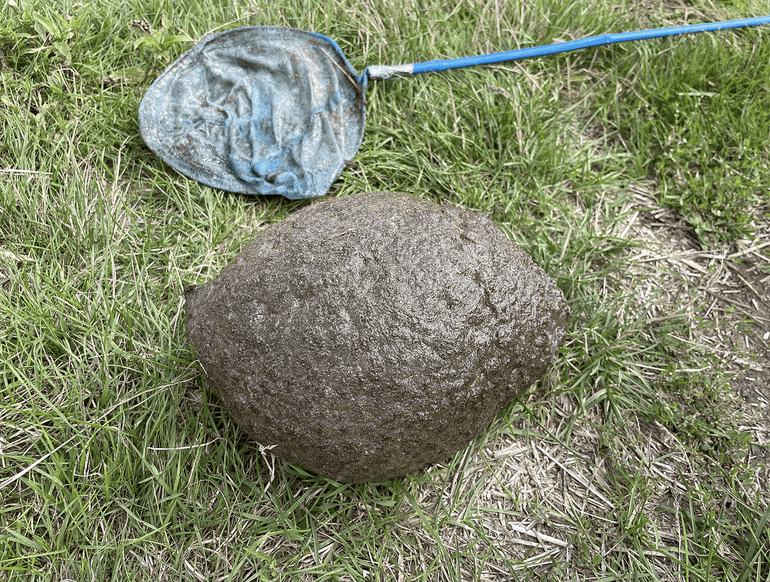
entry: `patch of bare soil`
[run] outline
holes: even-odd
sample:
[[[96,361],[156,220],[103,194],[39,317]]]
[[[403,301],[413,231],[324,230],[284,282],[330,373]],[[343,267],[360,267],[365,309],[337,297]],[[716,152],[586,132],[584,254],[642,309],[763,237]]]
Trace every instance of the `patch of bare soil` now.
[[[644,209],[632,215],[628,228],[633,237],[649,243],[632,261],[635,269],[659,277],[659,286],[666,291],[656,295],[657,304],[650,308],[662,311],[684,308],[693,318],[693,339],[721,358],[725,370],[731,373],[731,388],[742,398],[747,415],[758,419],[764,426],[764,442],[770,438],[770,232],[760,231],[754,240],[740,241],[731,248],[719,250],[702,249],[692,229],[674,210],[657,208],[643,187],[633,196]],[[682,303],[682,298],[690,296],[689,300]]]
[[[632,194],[640,210],[631,213],[626,227],[629,237],[646,242],[631,260],[631,270],[657,288],[651,299],[650,311],[662,313],[683,310],[692,320],[692,332],[688,340],[717,356],[723,371],[729,372],[731,389],[738,398],[744,418],[750,421],[740,428],[751,436],[752,452],[748,461],[767,479],[770,456],[770,310],[770,228],[759,229],[754,240],[739,241],[730,248],[715,250],[701,248],[693,230],[676,211],[658,207],[643,184]]]

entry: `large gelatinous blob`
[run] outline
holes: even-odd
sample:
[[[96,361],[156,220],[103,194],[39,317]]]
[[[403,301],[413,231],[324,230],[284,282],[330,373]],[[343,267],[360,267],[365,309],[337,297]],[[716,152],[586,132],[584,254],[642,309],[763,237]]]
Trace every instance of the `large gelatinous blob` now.
[[[320,201],[267,228],[210,283],[186,289],[188,335],[209,384],[242,428],[277,455],[341,482],[379,481],[413,472],[447,458],[485,430],[501,408],[511,402],[547,370],[565,336],[569,316],[565,298],[552,280],[484,214],[397,194],[371,193]]]

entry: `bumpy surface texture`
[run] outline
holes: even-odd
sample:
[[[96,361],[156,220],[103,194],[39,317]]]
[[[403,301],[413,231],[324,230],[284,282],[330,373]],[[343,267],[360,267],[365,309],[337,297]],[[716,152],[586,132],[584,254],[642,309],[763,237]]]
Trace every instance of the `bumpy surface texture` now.
[[[209,383],[242,428],[263,445],[276,445],[272,453],[335,480],[352,482],[379,481],[417,471],[431,463],[443,461],[484,431],[501,407],[508,404],[546,371],[565,335],[569,313],[563,295],[552,280],[485,215],[397,194],[377,192],[321,201],[264,230],[213,282],[186,290],[187,333]]]

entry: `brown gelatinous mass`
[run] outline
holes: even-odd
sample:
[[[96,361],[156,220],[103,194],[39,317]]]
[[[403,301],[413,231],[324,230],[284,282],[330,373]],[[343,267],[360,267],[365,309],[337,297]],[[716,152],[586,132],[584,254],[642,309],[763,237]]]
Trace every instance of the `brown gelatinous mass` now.
[[[185,289],[188,336],[208,382],[241,427],[262,445],[273,446],[272,453],[327,477],[346,482],[379,481],[411,473],[449,457],[486,429],[501,408],[511,402],[547,370],[564,338],[569,316],[565,298],[554,282],[485,215],[400,194],[377,192],[320,201],[265,229],[213,282]]]

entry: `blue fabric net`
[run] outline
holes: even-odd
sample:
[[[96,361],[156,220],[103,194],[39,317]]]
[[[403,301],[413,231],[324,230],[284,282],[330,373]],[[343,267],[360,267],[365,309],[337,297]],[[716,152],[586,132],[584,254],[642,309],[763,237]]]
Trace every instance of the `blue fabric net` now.
[[[334,41],[324,36],[300,30],[266,26],[239,28],[208,36],[178,59],[149,88],[139,108],[140,131],[147,146],[168,164],[187,176],[210,186],[247,194],[282,195],[294,200],[324,195],[356,153],[361,143],[365,124],[363,83]]]

